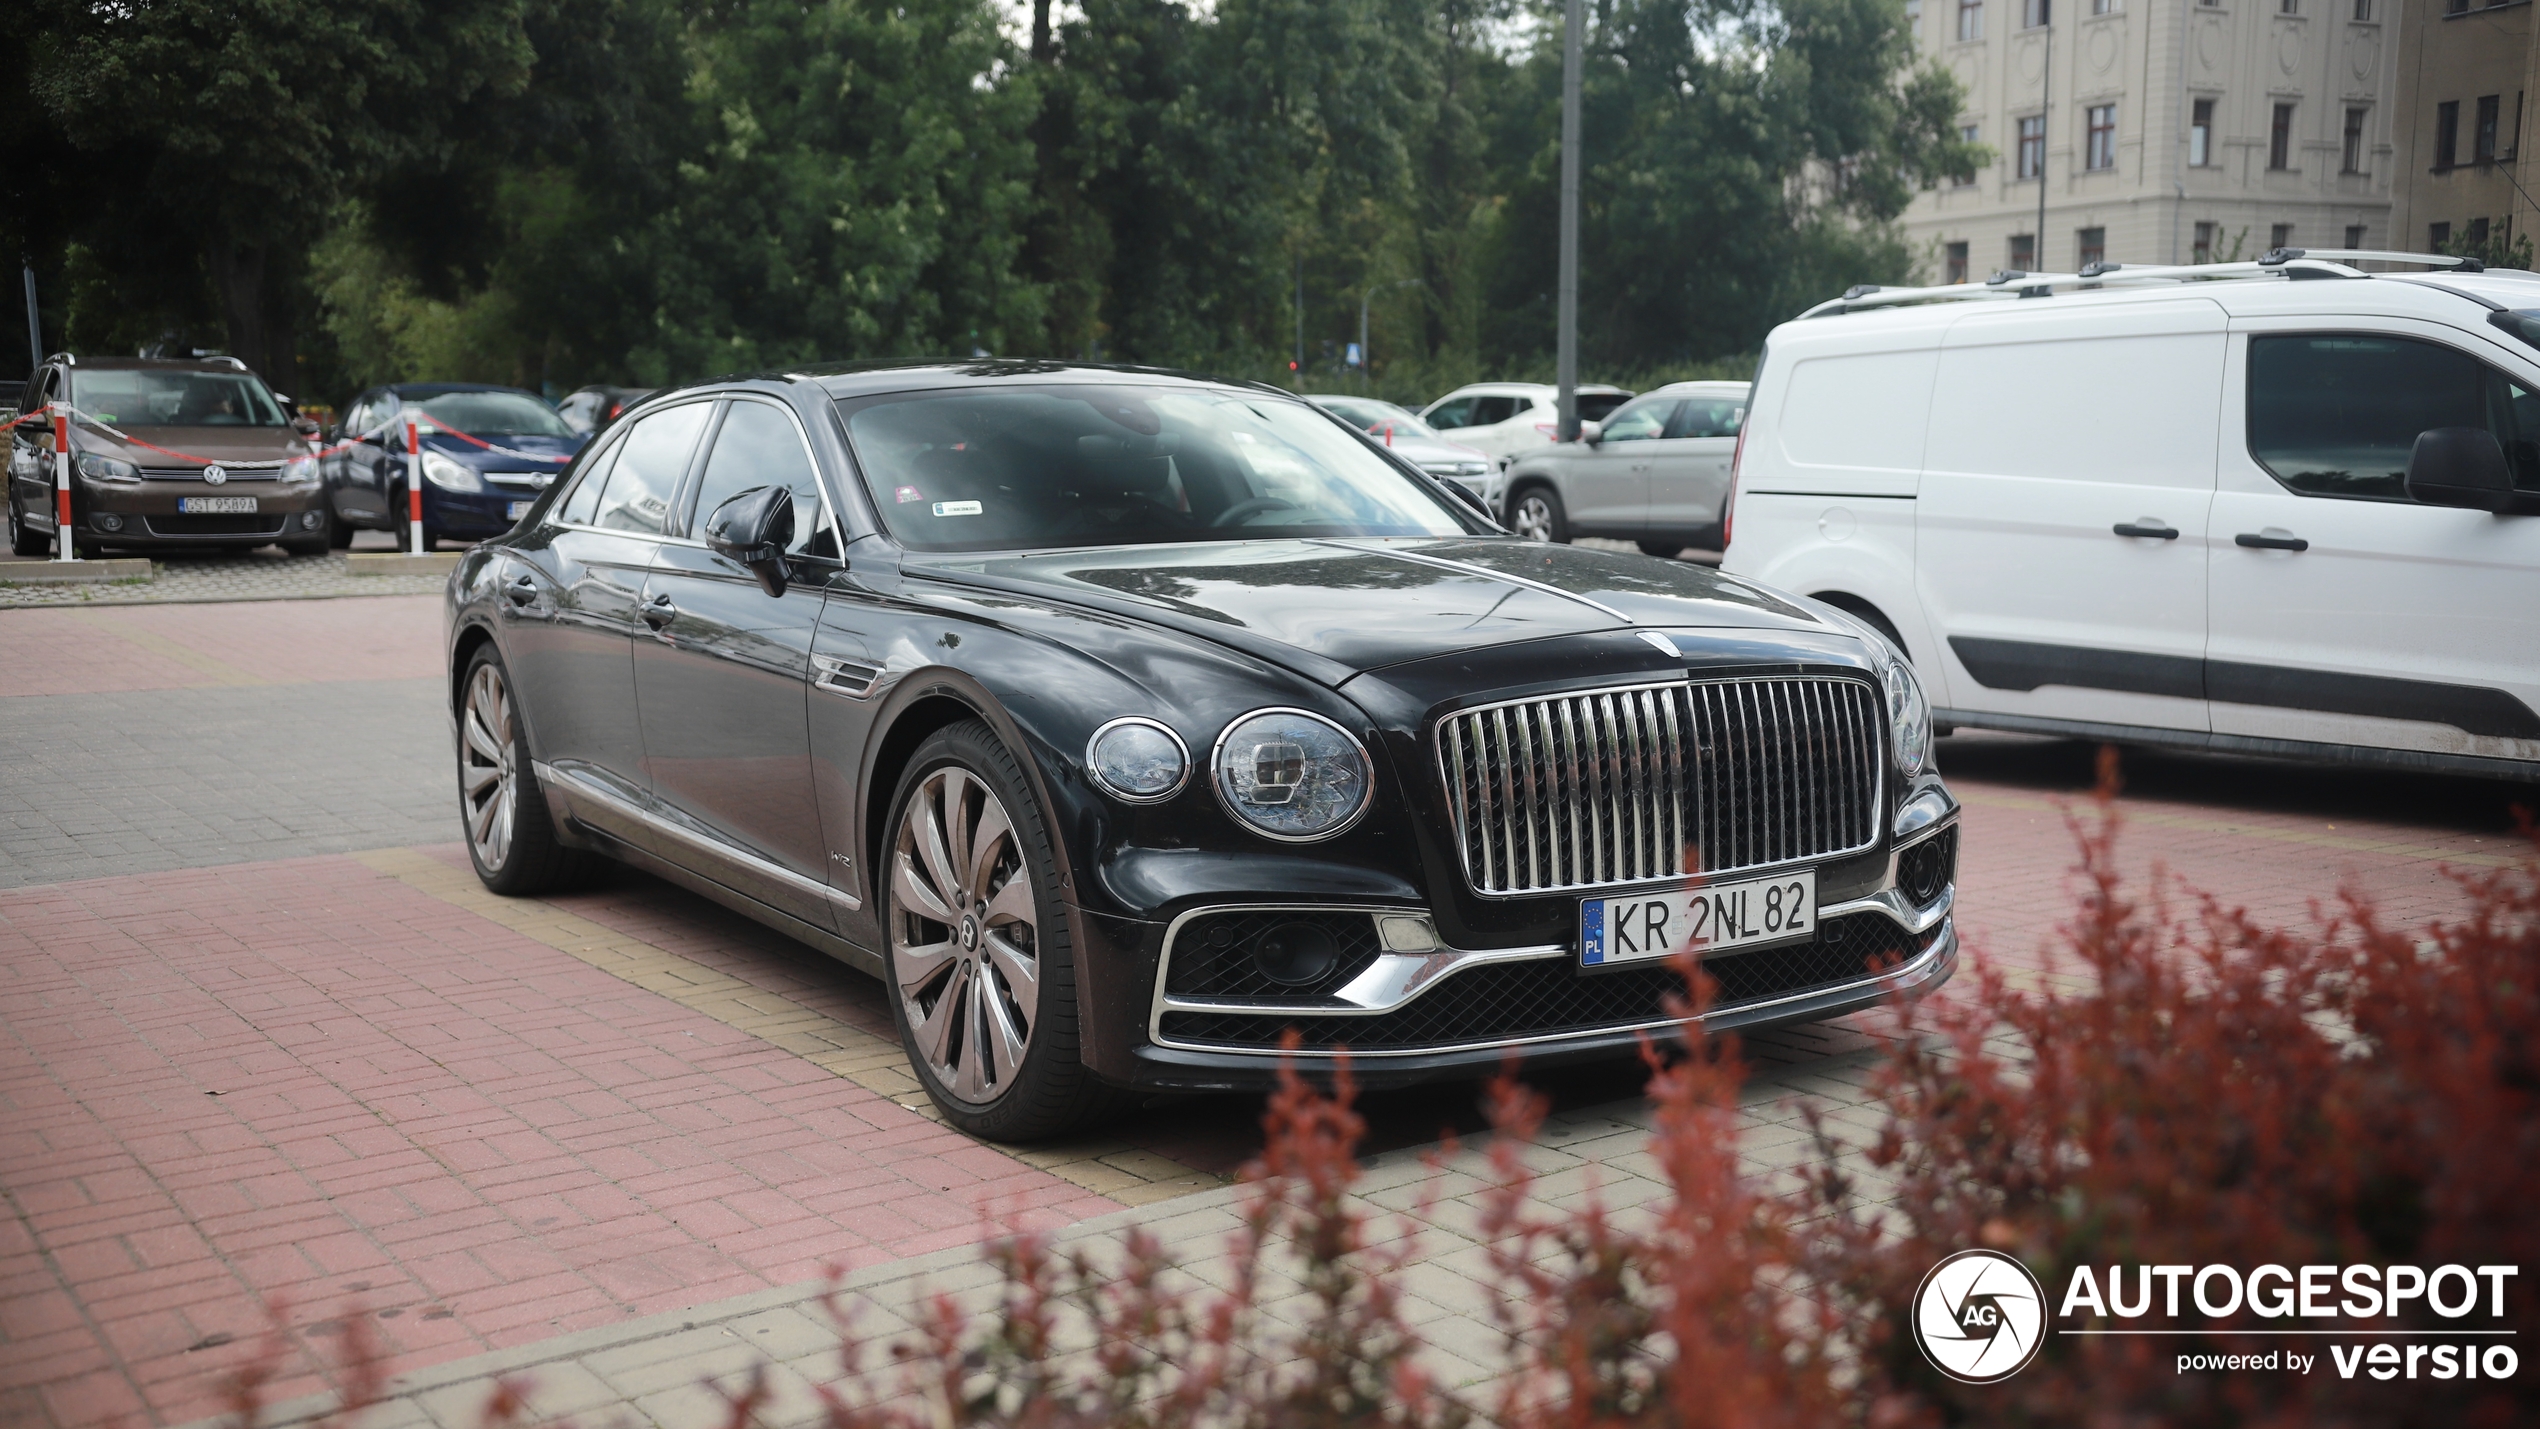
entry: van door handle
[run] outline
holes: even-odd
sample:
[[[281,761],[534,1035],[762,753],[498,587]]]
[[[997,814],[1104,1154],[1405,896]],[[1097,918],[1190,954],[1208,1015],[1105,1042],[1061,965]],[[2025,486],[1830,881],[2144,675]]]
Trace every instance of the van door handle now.
[[[2164,540],[2174,540],[2181,534],[2178,530],[2162,522],[2158,518],[2144,517],[2134,522],[2118,523],[2112,527],[2113,533],[2123,537],[2148,538]]]
[[[658,633],[674,621],[679,613],[671,597],[666,593],[656,595],[642,607],[639,613],[642,620]]]
[[[2241,533],[2234,536],[2235,544],[2243,548],[2277,550],[2300,552],[2308,550],[2309,542],[2305,539],[2296,537],[2278,528],[2268,528],[2260,533]]]

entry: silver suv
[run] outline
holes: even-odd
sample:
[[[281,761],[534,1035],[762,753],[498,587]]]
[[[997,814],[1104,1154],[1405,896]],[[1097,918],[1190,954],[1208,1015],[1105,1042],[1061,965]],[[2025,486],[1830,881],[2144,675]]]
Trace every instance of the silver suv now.
[[[1745,417],[1750,383],[1703,381],[1671,384],[1638,396],[1598,423],[1582,423],[1582,441],[1540,448],[1516,458],[1507,473],[1504,521],[1516,534],[1539,541],[1566,542],[1579,535],[1634,540],[1648,554],[1672,557],[1687,545],[1715,551],[1722,546],[1721,519],[1737,437]]]

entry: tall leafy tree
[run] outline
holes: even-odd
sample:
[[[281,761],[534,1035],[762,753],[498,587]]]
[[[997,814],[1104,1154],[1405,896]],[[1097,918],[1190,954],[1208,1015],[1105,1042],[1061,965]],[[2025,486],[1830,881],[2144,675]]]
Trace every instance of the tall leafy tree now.
[[[521,28],[519,0],[152,0],[110,6],[78,0],[34,0],[29,76],[33,97],[75,153],[58,160],[105,157],[97,172],[120,191],[82,185],[113,240],[150,224],[194,236],[234,353],[278,378],[294,368],[293,284],[301,257],[332,209],[361,178],[447,146],[453,118],[484,97],[516,91],[527,81],[531,53]]]

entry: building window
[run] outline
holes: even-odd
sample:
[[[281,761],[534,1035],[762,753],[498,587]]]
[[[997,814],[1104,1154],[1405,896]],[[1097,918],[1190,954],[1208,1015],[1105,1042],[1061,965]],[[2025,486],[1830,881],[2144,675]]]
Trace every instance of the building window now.
[[[2454,168],[2457,158],[2457,136],[2460,105],[2456,100],[2438,103],[2434,129],[2434,167],[2437,172]]]
[[[2344,121],[2341,156],[2341,173],[2353,175],[2362,173],[2363,144],[2366,110],[2359,107],[2348,107],[2344,112]]]
[[[2012,235],[2009,240],[2009,268],[2014,271],[2024,272],[2033,271],[2035,266],[2036,242],[2034,235]]]
[[[2025,28],[2039,28],[2051,24],[2051,0],[2023,0],[2023,24]]]
[[[2286,15],[2300,15],[2300,7],[2299,0],[2279,0],[2279,13]]]
[[[2499,95],[2482,96],[2476,101],[2471,160],[2475,163],[2492,163],[2497,157],[2497,136],[2499,112]]]
[[[2269,246],[2270,251],[2283,249],[2292,246],[2293,225],[2284,223],[2273,224],[2270,229]]]
[[[2282,171],[2290,169],[2290,150],[2295,106],[2290,103],[2278,103],[2273,106],[2268,166],[2272,170]]]
[[[1957,15],[1957,38],[1962,41],[1971,41],[1981,39],[1983,35],[1983,9],[1982,0],[1959,0]]]
[[[1981,130],[1979,125],[1970,124],[1959,126],[1958,136],[1961,143],[1968,146],[1973,146],[1979,143]],[[1972,187],[1977,181],[1977,175],[1971,171],[1961,176],[1955,177],[1952,181],[1954,187]]]
[[[2355,0],[2353,17],[2356,22],[2370,22],[2373,18],[2373,0]]]
[[[2446,0],[2445,12],[2449,15],[2457,15],[2467,13],[2469,6],[2468,0]]]
[[[2217,224],[2210,222],[2197,222],[2193,229],[2193,245],[2191,251],[2191,261],[2196,264],[2212,263]]]
[[[2350,250],[2358,250],[2366,247],[2367,230],[2364,225],[2350,225],[2345,230],[2344,247]]]
[[[2429,251],[2439,253],[2446,250],[2450,241],[2451,225],[2447,222],[2437,222],[2428,224],[2429,242]]]
[[[2213,163],[2212,133],[2216,103],[2215,99],[2203,98],[2193,101],[2189,143],[2189,164],[2195,167],[2209,166]]]
[[[1965,284],[1969,279],[1970,245],[1965,241],[1948,243],[1945,247],[1945,281],[1950,284]]]
[[[2490,229],[2490,220],[2484,216],[2469,221],[2467,233],[2467,243],[2474,248],[2483,248],[2488,240]]]
[[[2086,270],[2090,265],[2106,261],[2104,227],[2091,227],[2077,230],[2078,267]]]
[[[2018,179],[2043,178],[2045,135],[2045,121],[2043,116],[2030,116],[2018,119],[2017,174]]]
[[[2116,104],[2090,106],[2087,112],[2086,167],[2093,171],[2113,169],[2115,165]]]
[[[2523,121],[2524,92],[2518,91],[2512,129],[2504,137],[2505,148],[2501,157],[2509,161],[2518,159],[2520,129]]]
[[[2091,0],[2091,6],[2090,13],[2094,15],[2104,15],[2112,13],[2117,9],[2115,0]]]

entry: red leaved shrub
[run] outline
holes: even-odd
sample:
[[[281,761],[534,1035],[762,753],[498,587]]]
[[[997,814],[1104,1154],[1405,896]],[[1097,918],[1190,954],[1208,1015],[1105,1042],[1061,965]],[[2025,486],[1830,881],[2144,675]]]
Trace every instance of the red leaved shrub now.
[[[2321,928],[2271,930],[2204,897],[2138,896],[2117,876],[2113,753],[2094,806],[2069,813],[2085,892],[2063,943],[2078,987],[2018,986],[1992,968],[1928,1007],[1902,1009],[1871,1086],[1885,1124],[1870,1146],[1843,1148],[1828,1133],[1796,1189],[1770,1192],[1741,1173],[1736,1142],[1742,1071],[1733,1037],[1649,1050],[1654,1157],[1669,1194],[1627,1213],[1545,1207],[1527,1161],[1546,1103],[1506,1077],[1489,1089],[1495,1131],[1481,1225],[1510,1352],[1483,1411],[1426,1381],[1398,1283],[1421,1249],[1407,1234],[1380,1235],[1351,1193],[1360,1128],[1345,1067],[1328,1096],[1288,1074],[1273,1099],[1220,1286],[1200,1284],[1143,1233],[1061,1254],[1035,1236],[993,1243],[999,1298],[984,1314],[938,1297],[919,1337],[867,1366],[843,1315],[841,1377],[822,1390],[830,1429],[916,1429],[916,1425],[1454,1429],[1482,1414],[1509,1429],[1817,1425],[2499,1425],[2540,1420],[2540,1367],[2505,1380],[2345,1377],[2325,1352],[2362,1329],[2503,1328],[2532,1344],[2540,1284],[2508,1280],[2506,1320],[2441,1321],[2424,1307],[2370,1323],[2269,1320],[2252,1309],[2132,1322],[2211,1336],[2053,1334],[2011,1379],[1968,1386],[1933,1370],[1908,1332],[1908,1301],[1936,1261],[1977,1246],[2013,1253],[2043,1281],[2053,1313],[2079,1266],[2105,1296],[2114,1266],[2540,1265],[2540,1225],[2529,1191],[2540,1157],[2540,850],[2510,868],[2462,877],[2467,914],[2429,930],[2392,929],[2353,893]],[[2310,1372],[2179,1372],[2177,1355],[2285,1349],[2319,1356]],[[756,1381],[726,1398],[733,1429],[770,1408]],[[489,1407],[489,1423],[517,1423],[524,1400],[511,1385]],[[1709,981],[1688,956],[1689,1009],[1710,997]],[[356,1399],[378,1394],[376,1365],[349,1380]],[[242,1423],[255,1421],[257,1381],[235,1395]],[[2124,1299],[2151,1283],[2130,1269]],[[2296,1324],[2317,1335],[2260,1336]]]

